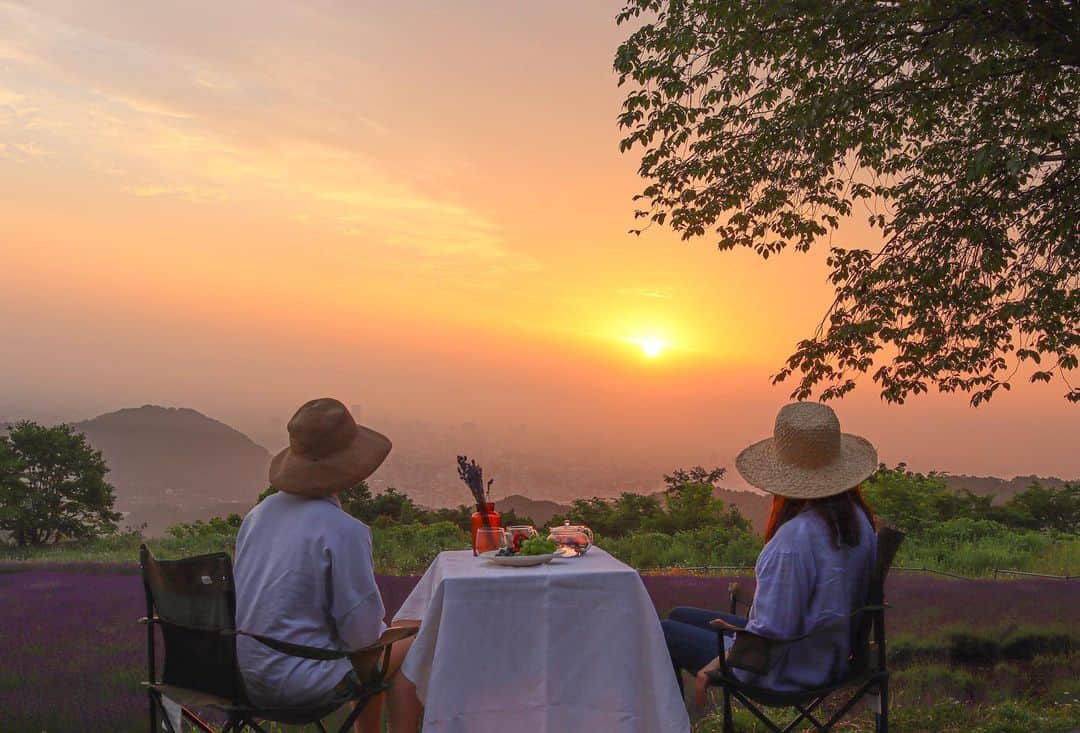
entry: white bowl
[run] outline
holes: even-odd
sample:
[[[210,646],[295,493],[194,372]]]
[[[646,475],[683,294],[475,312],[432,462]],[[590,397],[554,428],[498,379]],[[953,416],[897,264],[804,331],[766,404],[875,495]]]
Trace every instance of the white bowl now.
[[[490,561],[500,565],[515,567],[522,567],[535,566],[551,562],[556,557],[555,553],[539,555],[520,555],[498,556],[496,550],[492,550],[480,554],[480,556]]]

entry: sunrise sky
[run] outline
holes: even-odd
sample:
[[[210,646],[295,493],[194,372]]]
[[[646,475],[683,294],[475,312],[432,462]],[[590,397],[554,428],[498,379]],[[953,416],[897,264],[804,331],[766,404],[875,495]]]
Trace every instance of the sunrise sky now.
[[[707,240],[684,243],[665,229],[631,237],[637,158],[618,154],[616,118],[622,96],[610,64],[624,31],[614,25],[618,2],[146,2],[0,2],[0,344],[0,418],[74,419],[147,402],[194,407],[271,443],[296,405],[313,396],[335,395],[371,417],[476,424],[493,434],[520,423],[557,431],[567,447],[606,462],[731,464],[739,447],[766,434],[791,388],[768,383],[798,339],[811,333],[829,301],[823,250],[762,261],[750,252],[721,253]],[[901,408],[881,403],[871,384],[836,405],[844,426],[878,443],[883,459],[921,468],[1006,476],[1028,472],[1080,478],[1079,408],[1065,404],[1063,383],[1018,388],[975,410],[964,396],[924,396]],[[834,242],[872,246],[876,236],[858,222],[847,222]]]

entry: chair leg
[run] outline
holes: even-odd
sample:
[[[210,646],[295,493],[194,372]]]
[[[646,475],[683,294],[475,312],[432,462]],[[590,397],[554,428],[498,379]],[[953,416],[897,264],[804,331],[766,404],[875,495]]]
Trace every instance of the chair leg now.
[[[723,733],[735,733],[732,708],[731,695],[730,691],[725,685],[723,688]]]
[[[182,731],[174,730],[173,726],[162,701],[161,695],[156,693],[151,693],[153,709],[151,715],[152,722],[155,726],[154,733],[160,733],[162,727],[168,733],[182,733]],[[158,713],[160,713],[160,723],[158,722],[159,718]]]
[[[794,708],[799,712],[799,716],[786,726],[781,733],[791,733],[799,728],[804,720],[808,721],[818,731],[827,731],[831,730],[832,722],[827,725],[823,724],[814,717],[812,713],[824,702],[825,697],[819,697],[806,707],[795,705]]]
[[[888,733],[888,717],[889,705],[888,684],[885,680],[881,685],[879,690],[880,700],[880,712],[875,714],[875,733]]]
[[[157,704],[154,692],[151,690],[148,691],[149,709],[150,733],[160,733],[157,721]]]
[[[743,706],[747,710],[755,716],[766,728],[771,733],[783,733],[780,727],[766,715],[750,700],[742,694],[737,691],[733,693],[735,697]]]
[[[186,719],[193,726],[203,733],[216,733],[211,726],[200,718],[192,711],[185,707],[181,709],[182,713],[182,719]]]
[[[374,696],[373,694],[366,697],[362,697],[354,701],[353,709],[349,715],[339,728],[337,733],[346,733],[352,730],[355,722],[359,717],[368,703]]]

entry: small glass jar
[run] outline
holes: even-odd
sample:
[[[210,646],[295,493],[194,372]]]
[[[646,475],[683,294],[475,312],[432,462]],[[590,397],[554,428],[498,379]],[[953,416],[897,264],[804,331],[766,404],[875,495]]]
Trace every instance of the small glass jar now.
[[[494,503],[489,502],[482,505],[477,505],[477,511],[472,514],[471,521],[472,546],[474,555],[478,555],[477,546],[477,530],[482,527],[495,528],[500,528],[500,516],[494,507]]]
[[[497,527],[481,527],[477,529],[476,536],[474,543],[474,553],[478,555],[488,552],[501,550],[507,547],[508,543],[505,530]]]

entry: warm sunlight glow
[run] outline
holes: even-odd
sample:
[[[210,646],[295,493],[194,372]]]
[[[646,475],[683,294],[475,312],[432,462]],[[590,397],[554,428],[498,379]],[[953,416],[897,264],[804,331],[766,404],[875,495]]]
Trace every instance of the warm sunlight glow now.
[[[658,357],[665,349],[668,345],[662,340],[655,337],[648,337],[636,340],[640,346],[644,355],[650,359]]]

